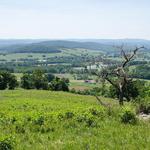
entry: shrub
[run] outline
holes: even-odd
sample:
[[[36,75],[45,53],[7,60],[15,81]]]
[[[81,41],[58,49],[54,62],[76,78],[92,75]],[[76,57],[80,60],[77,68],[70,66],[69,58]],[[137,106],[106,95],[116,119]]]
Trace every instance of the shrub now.
[[[13,143],[11,139],[12,138],[5,138],[1,140],[0,141],[0,150],[12,150],[13,148]]]
[[[16,88],[18,85],[18,83],[16,77],[10,73],[5,71],[1,72],[0,73],[0,90],[4,90],[8,88],[12,90]]]
[[[11,90],[13,90],[19,85],[15,75],[10,74],[8,84],[8,88]]]
[[[66,111],[65,116],[67,119],[73,118],[74,114],[73,112],[67,112]]]
[[[132,124],[136,124],[137,122],[136,114],[129,108],[127,107],[125,108],[124,108],[122,113],[121,114],[121,122],[127,124],[127,123]]]
[[[56,91],[69,91],[69,80],[64,78],[61,79],[57,77],[54,79],[53,80],[50,85],[51,90]]]
[[[45,120],[43,116],[40,116],[33,122],[37,125],[41,125],[39,126],[44,125],[44,122]]]
[[[34,87],[33,78],[32,80],[32,75],[30,74],[25,73],[21,79],[21,87],[25,89],[33,89]]]
[[[125,88],[124,89],[124,98],[126,98],[126,101],[129,101],[138,97],[138,96],[143,94],[145,92],[143,92],[145,89],[145,83],[144,81],[136,80],[135,81],[129,82]],[[114,86],[110,86],[109,91],[109,97],[115,98],[119,98],[119,93],[118,88],[117,90]]]
[[[138,114],[139,113],[150,114],[150,101],[148,99],[150,98],[144,98],[146,99],[141,99],[138,104],[137,109]]]
[[[96,118],[91,114],[86,112],[84,113],[83,113],[77,116],[77,121],[83,123],[85,123],[86,126],[91,127],[95,127],[96,125],[96,120],[95,122]]]

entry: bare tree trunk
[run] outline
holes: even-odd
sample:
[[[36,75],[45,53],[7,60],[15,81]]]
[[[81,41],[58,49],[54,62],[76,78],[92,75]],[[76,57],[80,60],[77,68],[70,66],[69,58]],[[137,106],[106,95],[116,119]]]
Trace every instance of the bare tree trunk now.
[[[117,68],[112,70],[113,71],[103,70],[101,73],[101,74],[95,72],[94,74],[98,76],[98,77],[102,77],[103,79],[107,81],[114,87],[115,87],[119,95],[119,104],[122,105],[124,104],[123,97],[127,98],[127,100],[130,100],[130,98],[127,94],[126,96],[125,86],[126,88],[127,86],[128,85],[130,80],[127,73],[126,72],[125,68],[129,62],[133,59],[137,52],[139,50],[145,47],[143,46],[138,48],[138,47],[135,48],[133,52],[133,54],[126,54],[124,50],[123,51],[123,46],[120,47],[124,58],[124,62],[118,67]],[[97,99],[100,103],[101,104],[103,103],[97,98]],[[114,79],[115,77],[115,81]]]
[[[119,92],[119,104],[122,105],[123,105],[123,93],[122,88]]]

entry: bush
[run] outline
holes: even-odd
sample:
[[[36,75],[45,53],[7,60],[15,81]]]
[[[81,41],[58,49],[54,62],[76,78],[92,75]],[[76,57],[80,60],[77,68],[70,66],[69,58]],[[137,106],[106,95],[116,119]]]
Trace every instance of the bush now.
[[[14,89],[18,86],[18,82],[17,81],[16,76],[15,76],[12,74],[8,72],[4,71],[2,72],[0,72],[0,90],[4,90],[8,88],[9,89],[13,90]]]
[[[21,87],[25,89],[33,89],[34,87],[33,78],[32,80],[32,75],[30,74],[25,73],[21,79]]]
[[[13,141],[12,143],[11,138],[7,138],[0,140],[0,150],[12,150],[13,148]]]
[[[132,124],[136,124],[137,122],[136,114],[129,108],[127,107],[125,108],[124,108],[122,113],[121,114],[121,122],[127,124],[127,123]]]
[[[37,89],[42,89],[47,90],[48,88],[48,81],[46,76],[42,70],[35,70],[32,75],[33,77],[34,87]]]
[[[73,112],[69,112],[69,111],[65,113],[65,117],[68,119],[70,119],[74,117],[74,113]]]
[[[12,75],[10,74],[8,85],[8,88],[11,90],[13,90],[19,85],[15,75]]]
[[[139,113],[150,114],[150,102],[149,97],[142,99],[138,98],[140,99],[137,107],[137,113]]]
[[[125,88],[124,89],[124,98],[126,98],[126,101],[131,101],[129,100],[134,99],[136,98],[140,95],[143,95],[146,88],[145,86],[145,82],[144,81],[136,80],[135,81],[129,82]],[[109,95],[107,96],[114,98],[119,98],[119,93],[118,89],[117,89],[113,86],[111,85],[109,89]]]
[[[81,123],[84,123],[86,126],[91,127],[95,127],[97,125],[96,120],[96,119],[91,113],[87,112],[83,113],[77,116],[77,121]]]
[[[34,122],[34,124],[39,125],[39,126],[44,125],[45,119],[43,116],[39,116]]]
[[[56,91],[69,91],[69,80],[65,78],[61,78],[63,79],[57,77],[54,79],[53,80],[50,85],[51,90]]]

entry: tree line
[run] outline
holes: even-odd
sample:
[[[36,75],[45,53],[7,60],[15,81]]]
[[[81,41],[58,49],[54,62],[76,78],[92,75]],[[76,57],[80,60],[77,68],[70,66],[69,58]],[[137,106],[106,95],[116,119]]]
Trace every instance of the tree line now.
[[[1,71],[0,74],[0,90],[11,89],[13,90],[14,89],[18,87],[20,87],[24,89],[29,89],[46,90],[63,91],[69,91],[69,79],[63,78],[59,78],[55,76],[52,74],[46,74],[41,70],[35,70],[32,74],[28,73],[24,73],[20,81],[17,81],[17,77],[14,75],[6,71]]]

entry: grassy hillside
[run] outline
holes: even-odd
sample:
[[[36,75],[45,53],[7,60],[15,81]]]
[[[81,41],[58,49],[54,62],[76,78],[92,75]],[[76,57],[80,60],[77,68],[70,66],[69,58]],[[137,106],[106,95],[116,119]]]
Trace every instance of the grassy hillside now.
[[[111,104],[111,109],[104,108],[99,105],[94,97],[69,94],[70,93],[44,91],[30,90],[28,91],[24,90],[6,91],[0,91],[0,141],[9,145],[13,145],[17,150],[21,150],[26,149],[30,150],[57,149],[55,150],[63,149],[67,150],[74,149],[114,149],[112,150],[121,149],[130,149],[134,150],[141,149],[149,149],[150,145],[150,128],[149,123],[145,123],[141,121],[134,125],[129,124],[125,124],[120,121],[120,113],[122,113],[122,109],[118,107],[117,103],[116,103],[110,99],[101,98],[106,102]]]

